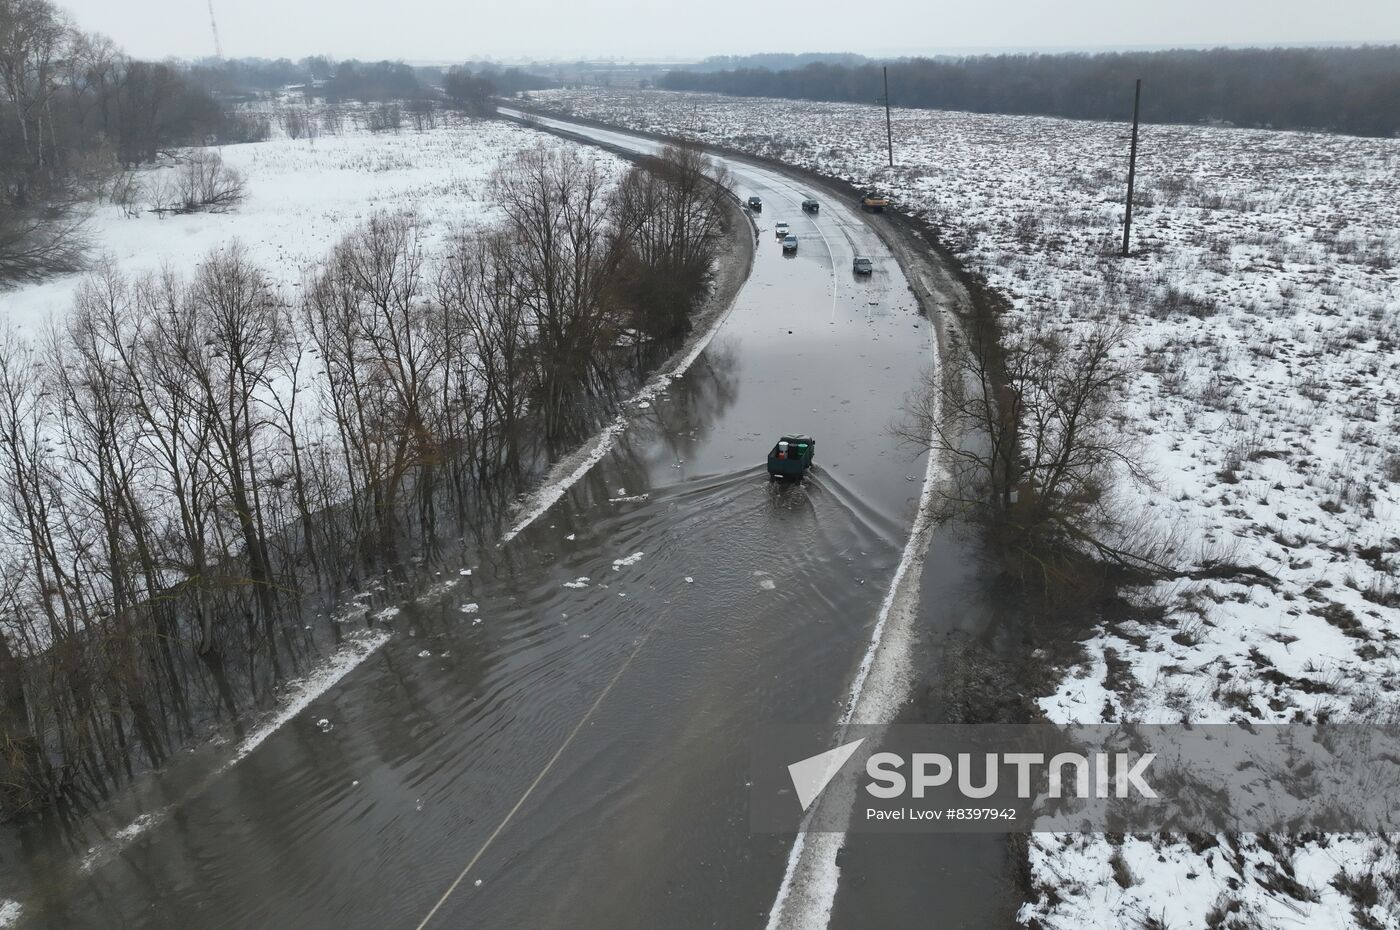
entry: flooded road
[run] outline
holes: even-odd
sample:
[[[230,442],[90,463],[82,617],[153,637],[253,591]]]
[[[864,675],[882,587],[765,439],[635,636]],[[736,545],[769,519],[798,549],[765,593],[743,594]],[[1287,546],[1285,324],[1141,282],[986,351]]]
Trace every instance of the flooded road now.
[[[747,789],[750,733],[756,723],[836,721],[903,550],[926,467],[900,450],[888,432],[905,397],[934,358],[934,334],[891,255],[855,209],[828,201],[814,218],[798,207],[809,192],[772,169],[727,160],[738,196],[763,198],[753,272],[720,330],[687,372],[645,405],[633,405],[628,426],[601,462],[508,544],[482,555],[441,556],[425,570],[434,592],[401,605],[388,642],[233,766],[211,747],[207,765],[190,764],[143,788],[143,804],[161,815],[88,853],[29,835],[6,861],[0,895],[24,903],[23,927],[630,928],[762,927],[784,874],[792,838],[749,834]],[[763,465],[769,446],[784,431],[816,437],[816,469],[801,486],[769,484]],[[924,580],[927,598],[965,585],[971,569],[952,552]],[[837,902],[836,925],[863,926],[859,890]],[[647,150],[653,142],[576,126],[606,144]],[[781,219],[801,239],[797,255],[784,255],[771,229]],[[852,851],[858,875],[881,869],[868,841]],[[856,253],[874,259],[875,275],[856,278],[849,269]],[[918,896],[940,893],[933,864]],[[965,855],[946,843],[931,858]]]

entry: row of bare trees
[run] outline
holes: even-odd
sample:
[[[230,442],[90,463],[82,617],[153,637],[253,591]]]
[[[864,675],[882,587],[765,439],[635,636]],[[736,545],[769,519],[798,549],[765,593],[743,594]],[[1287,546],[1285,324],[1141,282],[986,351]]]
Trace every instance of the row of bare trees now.
[[[0,286],[77,269],[84,249],[76,206],[118,168],[148,162],[173,146],[205,143],[212,135],[232,142],[241,139],[237,120],[173,66],[130,60],[107,39],[78,30],[50,0],[0,0]]]
[[[90,275],[66,318],[38,341],[0,337],[0,739],[0,796],[10,808],[161,759],[189,733],[178,711],[208,691],[206,667],[255,665],[278,641],[277,617],[294,616],[301,593],[332,587],[388,550],[428,536],[446,491],[517,487],[551,446],[574,435],[580,398],[596,397],[637,360],[632,344],[665,342],[684,331],[685,310],[702,294],[720,230],[723,194],[704,158],[679,149],[611,184],[599,165],[571,149],[542,147],[522,153],[498,172],[493,187],[504,221],[456,229],[430,252],[419,219],[380,214],[342,240],[291,300],[236,244],[211,254],[188,276],[168,271],[131,280],[109,266]],[[650,279],[690,267],[694,291],[667,290],[663,306]]]

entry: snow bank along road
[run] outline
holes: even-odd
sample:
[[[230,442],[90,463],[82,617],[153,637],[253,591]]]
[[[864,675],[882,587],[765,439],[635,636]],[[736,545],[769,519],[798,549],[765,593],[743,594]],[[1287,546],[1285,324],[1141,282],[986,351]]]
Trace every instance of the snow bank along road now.
[[[727,160],[737,195],[764,199],[753,271],[722,326],[684,375],[635,407],[604,457],[508,543],[471,566],[436,553],[430,564],[456,583],[403,607],[392,619],[395,637],[248,756],[87,875],[54,869],[28,876],[25,925],[61,927],[762,927],[778,893],[825,921],[834,892],[834,845],[792,859],[792,838],[750,835],[747,821],[748,739],[754,722],[842,720],[855,678],[897,703],[898,682],[881,669],[863,672],[876,619],[893,617],[888,587],[900,567],[927,466],[898,451],[886,428],[934,355],[934,335],[891,254],[855,209],[825,198],[818,218],[800,212],[808,190],[777,171]],[[818,469],[803,486],[769,485],[762,462],[776,435],[795,430],[816,436]],[[571,131],[611,146],[646,151],[655,144],[629,135],[573,126]],[[771,229],[781,219],[802,241],[796,256],[784,256]],[[899,649],[906,609],[882,628],[886,646]],[[876,274],[858,279],[849,270],[856,253],[874,258]]]

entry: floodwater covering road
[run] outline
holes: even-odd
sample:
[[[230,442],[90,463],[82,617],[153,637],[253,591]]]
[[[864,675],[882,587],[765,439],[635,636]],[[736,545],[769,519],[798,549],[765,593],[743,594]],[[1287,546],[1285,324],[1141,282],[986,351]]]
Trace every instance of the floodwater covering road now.
[[[599,463],[506,545],[466,562],[439,555],[432,565],[455,584],[402,606],[387,643],[242,759],[191,790],[173,778],[158,791],[162,815],[78,867],[38,849],[0,889],[22,900],[24,927],[629,928],[763,927],[788,867],[793,838],[749,833],[747,785],[751,733],[756,723],[838,721],[904,548],[926,473],[888,434],[904,398],[935,359],[935,337],[895,260],[857,210],[828,200],[815,218],[799,209],[809,190],[776,170],[726,158],[736,194],[763,198],[753,272],[714,338],[682,377],[630,413],[630,423]],[[943,839],[904,844],[900,865],[885,870],[877,837],[850,848],[853,890],[838,894],[832,926],[970,926],[952,898],[966,852]],[[763,465],[768,448],[782,431],[816,437],[816,468],[801,486],[769,483]],[[648,152],[656,143],[595,128],[570,127],[605,144]],[[797,255],[784,255],[772,229],[781,219],[800,239]],[[897,875],[918,889],[888,896],[880,875]],[[851,274],[855,254],[874,258],[873,276]],[[941,898],[945,920],[908,909]],[[947,596],[964,576],[950,570],[946,589],[924,598]]]

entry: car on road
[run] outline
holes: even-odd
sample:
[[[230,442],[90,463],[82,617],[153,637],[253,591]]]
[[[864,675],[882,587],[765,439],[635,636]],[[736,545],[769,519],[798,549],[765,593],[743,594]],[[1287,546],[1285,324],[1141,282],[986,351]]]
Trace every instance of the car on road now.
[[[782,248],[784,252],[796,252],[798,247],[798,240],[796,236],[789,234],[782,241]]]
[[[749,209],[756,212],[762,210],[762,200],[757,196],[750,196],[747,202]]]
[[[820,204],[815,200],[811,199],[807,199],[802,202],[801,207],[804,212],[815,214],[819,212]]]
[[[790,228],[788,223],[784,222],[780,222],[775,225],[775,234],[777,239],[784,239],[789,234]]]
[[[857,256],[853,260],[852,271],[856,274],[873,274],[873,263],[869,258]]]
[[[866,191],[861,196],[860,201],[862,209],[872,212],[882,212],[889,204],[888,198],[884,195],[875,191]]]

